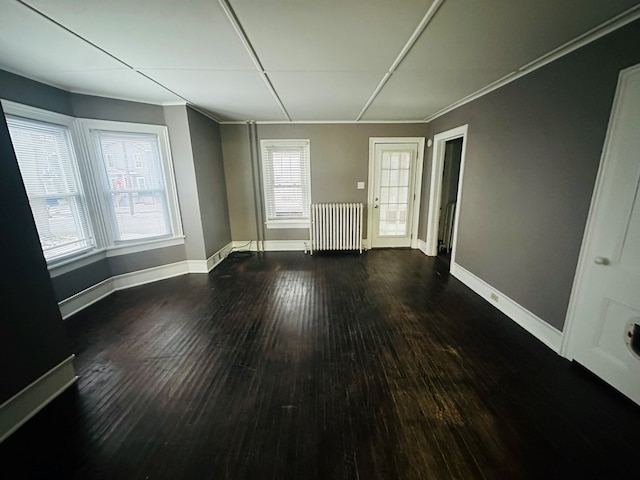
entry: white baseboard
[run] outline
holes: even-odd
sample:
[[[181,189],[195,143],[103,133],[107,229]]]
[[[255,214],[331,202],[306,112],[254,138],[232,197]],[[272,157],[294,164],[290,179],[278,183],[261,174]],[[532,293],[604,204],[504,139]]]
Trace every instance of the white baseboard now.
[[[230,242],[207,259],[206,262],[207,273],[214,269],[214,268],[226,258],[233,248],[234,242]]]
[[[58,303],[63,320],[67,318],[81,310],[106,297],[115,291],[113,284],[113,278],[109,278],[101,282],[90,287],[59,302]]]
[[[78,380],[72,365],[74,354],[66,359],[6,401],[0,407],[0,443],[36,414],[49,403],[70,386]]]
[[[187,260],[184,262],[186,265],[186,273],[208,273],[207,260]]]
[[[426,255],[427,255],[427,246],[426,241],[419,239],[418,238],[417,247],[420,251]]]
[[[562,341],[562,333],[558,330],[541,319],[475,275],[459,265],[454,263],[451,268],[451,274],[518,324],[558,354]],[[498,297],[497,301],[491,298],[492,293]]]
[[[305,251],[310,240],[266,240],[261,242],[264,251]],[[232,241],[234,249],[257,251],[260,242],[253,240],[251,241],[248,240],[244,241]]]
[[[189,273],[191,273],[189,269],[189,261],[183,261],[159,266],[115,276],[111,278],[113,285],[113,291],[121,290],[162,280]]]
[[[59,306],[63,319],[67,318],[116,291],[158,281],[165,279],[190,273],[207,273],[217,266],[226,256],[232,248],[231,242],[206,260],[187,260],[114,276],[88,288],[70,297],[59,302]]]

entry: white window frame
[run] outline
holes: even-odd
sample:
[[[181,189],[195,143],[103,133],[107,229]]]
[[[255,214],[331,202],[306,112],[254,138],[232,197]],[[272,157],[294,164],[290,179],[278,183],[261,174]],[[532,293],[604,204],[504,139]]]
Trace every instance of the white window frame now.
[[[79,187],[87,206],[87,223],[94,241],[94,246],[48,261],[47,263],[51,276],[55,277],[107,257],[122,255],[183,244],[185,239],[183,232],[167,126],[77,118],[1,99],[2,107],[5,114],[65,126],[69,128],[80,183]],[[167,236],[116,242],[111,232],[110,209],[105,203],[101,178],[101,159],[97,159],[90,132],[91,129],[135,133],[150,133],[158,136],[170,220],[171,234]]]
[[[154,247],[159,249],[158,245],[167,246],[175,245],[175,238],[184,239],[173,166],[169,141],[168,130],[166,126],[90,119],[83,119],[77,121],[78,127],[84,139],[85,154],[90,160],[94,185],[96,189],[95,196],[100,203],[100,209],[103,213],[103,233],[109,246],[106,250],[113,250],[152,243],[158,244]],[[160,237],[155,237],[147,239],[125,240],[116,239],[112,227],[114,220],[112,216],[111,209],[107,202],[103,190],[101,172],[103,162],[96,149],[92,131],[108,131],[138,134],[151,134],[157,136],[160,152],[166,192],[171,234]],[[132,251],[141,251],[136,248]]]
[[[60,126],[68,129],[71,142],[70,149],[74,157],[72,160],[72,166],[78,185],[78,193],[85,208],[88,237],[93,244],[68,253],[47,260],[47,265],[56,265],[68,262],[91,253],[98,247],[98,240],[95,235],[94,218],[91,207],[90,196],[87,191],[82,173],[81,165],[82,161],[78,154],[78,139],[75,134],[74,129],[75,118],[69,116],[32,107],[8,101],[2,100],[2,107],[5,115],[22,118],[26,120],[31,120],[35,122],[42,122]]]
[[[311,148],[309,139],[261,139],[260,144],[263,196],[265,219],[265,224],[268,229],[308,229],[310,224],[310,205],[312,196],[311,191]],[[280,146],[284,147],[297,146],[305,147],[308,153],[307,158],[308,163],[304,173],[306,176],[306,183],[308,187],[308,198],[302,200],[306,200],[307,206],[307,216],[296,218],[286,218],[278,219],[270,217],[267,205],[269,203],[267,197],[270,193],[269,188],[270,182],[267,176],[265,165],[266,161],[265,150],[269,146]]]

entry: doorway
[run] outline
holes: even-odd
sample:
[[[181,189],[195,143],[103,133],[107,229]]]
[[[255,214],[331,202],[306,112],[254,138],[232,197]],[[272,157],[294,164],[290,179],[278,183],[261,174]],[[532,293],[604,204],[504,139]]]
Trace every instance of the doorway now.
[[[367,237],[370,248],[388,248],[417,247],[417,231],[419,212],[423,154],[424,148],[424,138],[401,138],[370,138],[369,191]]]
[[[429,213],[427,221],[427,230],[426,253],[431,256],[441,256],[448,264],[453,264],[455,257],[455,250],[460,203],[462,191],[462,184],[466,146],[467,124],[460,127],[440,133],[434,136],[429,205]]]
[[[455,219],[460,170],[462,155],[463,137],[445,141],[445,147],[444,160],[440,201],[440,211],[438,224],[437,251],[437,255],[449,264],[452,249],[453,233],[453,228]]]
[[[568,312],[562,353],[590,370],[640,405],[640,257],[640,138],[636,132],[640,123],[640,65],[621,72],[619,80],[586,230]]]

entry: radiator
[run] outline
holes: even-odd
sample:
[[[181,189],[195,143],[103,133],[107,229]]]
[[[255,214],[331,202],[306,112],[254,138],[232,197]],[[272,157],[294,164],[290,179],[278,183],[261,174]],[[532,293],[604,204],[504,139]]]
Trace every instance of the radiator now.
[[[363,203],[324,203],[311,205],[310,242],[310,253],[322,250],[357,250],[362,254],[363,208]]]

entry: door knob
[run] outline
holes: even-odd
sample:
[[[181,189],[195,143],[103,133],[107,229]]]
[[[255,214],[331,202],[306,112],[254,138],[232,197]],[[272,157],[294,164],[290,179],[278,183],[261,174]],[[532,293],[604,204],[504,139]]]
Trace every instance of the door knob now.
[[[378,205],[374,205],[374,208],[378,208]]]
[[[595,258],[594,263],[600,265],[609,265],[610,262],[608,258],[599,256]]]

